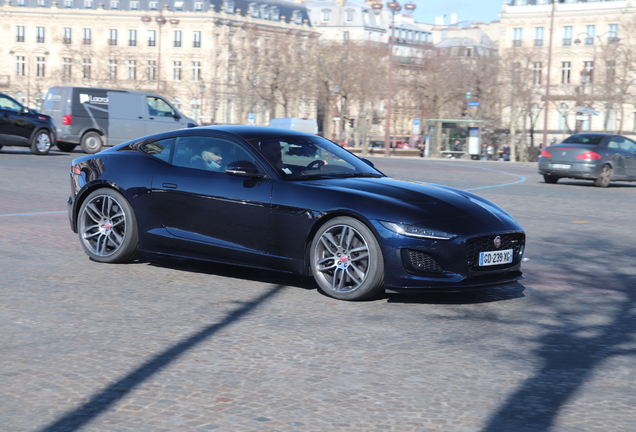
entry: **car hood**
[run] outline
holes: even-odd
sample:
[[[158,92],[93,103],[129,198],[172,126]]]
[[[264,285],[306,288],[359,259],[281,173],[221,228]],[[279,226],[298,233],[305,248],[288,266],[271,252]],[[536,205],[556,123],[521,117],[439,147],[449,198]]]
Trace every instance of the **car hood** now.
[[[510,215],[490,201],[465,191],[444,186],[419,182],[401,180],[386,177],[382,178],[363,178],[329,179],[307,182],[303,182],[312,188],[328,189],[329,194],[336,194],[346,198],[352,211],[362,208],[366,209],[364,213],[375,219],[412,224],[467,235],[486,230],[518,230],[522,229]]]

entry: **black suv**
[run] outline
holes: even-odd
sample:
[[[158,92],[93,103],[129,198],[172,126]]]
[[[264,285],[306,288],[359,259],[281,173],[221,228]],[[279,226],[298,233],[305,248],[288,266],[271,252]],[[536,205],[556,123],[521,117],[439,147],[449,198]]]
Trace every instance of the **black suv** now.
[[[13,98],[3,93],[0,93],[0,149],[4,146],[29,146],[32,153],[38,155],[43,155],[48,153],[52,145],[55,145],[55,129],[51,117],[37,112],[24,106]]]

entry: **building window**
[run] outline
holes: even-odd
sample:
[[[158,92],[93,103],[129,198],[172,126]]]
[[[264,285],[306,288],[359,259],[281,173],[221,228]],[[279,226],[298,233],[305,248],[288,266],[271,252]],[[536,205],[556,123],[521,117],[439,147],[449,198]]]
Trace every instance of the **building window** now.
[[[117,44],[117,30],[115,29],[110,29],[109,31],[109,35],[108,44],[112,46],[116,46]]]
[[[93,7],[93,1],[91,0],[85,0],[84,3],[85,9],[92,9]]]
[[[40,7],[46,7],[46,1],[44,0],[37,0],[37,6]]]
[[[64,0],[64,8],[73,8],[73,0]]]
[[[117,60],[113,59],[109,59],[108,72],[108,79],[111,80],[116,80],[117,78]]]
[[[25,76],[25,71],[26,67],[25,56],[16,56],[16,75],[19,76]]]
[[[70,28],[63,28],[63,44],[67,44],[67,45],[72,43],[72,29]]]
[[[88,45],[90,45],[92,42],[92,30],[90,29],[83,29],[83,44]]]
[[[533,65],[533,82],[536,86],[537,85],[541,84],[542,80],[542,62],[535,62]]]
[[[174,47],[181,47],[182,45],[182,31],[176,30],[178,31],[174,31]]]
[[[157,64],[155,60],[151,60],[147,62],[146,76],[148,81],[152,81],[156,80],[156,64]]]
[[[355,11],[346,11],[346,22],[350,23],[353,22],[354,12]]]
[[[136,80],[136,76],[137,64],[136,60],[128,60],[127,64],[128,66],[128,75],[127,73],[128,80]]]
[[[110,2],[110,9],[113,10],[118,10],[119,8],[119,1],[115,0]]]
[[[513,31],[513,46],[516,47],[521,47],[523,29],[521,28],[514,28]]]
[[[180,12],[184,11],[183,10],[184,1],[183,3],[183,1],[175,1],[174,4],[174,10]]]
[[[156,11],[158,6],[158,2],[154,1],[150,1],[152,2],[149,2],[149,9],[152,11]]]
[[[23,26],[17,26],[16,31],[16,42],[25,42],[25,27]]]
[[[148,30],[148,46],[151,47],[157,46],[156,45],[156,31],[154,30]]]
[[[563,42],[563,46],[571,46],[572,42],[572,26],[565,26],[564,29]]]
[[[618,42],[619,38],[618,37],[618,24],[610,24],[609,26],[608,37],[608,41],[609,43],[613,43]]]
[[[234,70],[234,65],[228,65],[227,70],[227,81],[228,83],[232,83],[233,82]]]
[[[561,73],[561,83],[564,84],[569,84],[570,82],[571,70],[571,62],[562,62]]]
[[[589,25],[587,26],[586,27],[586,34],[585,45],[594,45],[595,31],[595,25]]]
[[[63,60],[62,65],[63,63],[62,72],[63,78],[64,78],[68,79],[72,77],[72,59],[70,58],[63,58]]]
[[[233,14],[235,9],[235,6],[234,1],[230,0],[224,0],[223,2],[223,6],[225,10],[225,12],[229,14]]]
[[[345,31],[343,32],[344,40],[344,41],[348,41],[350,40],[350,36],[349,31]]]
[[[584,67],[581,73],[581,83],[591,83],[593,82],[593,78],[594,62],[592,61],[584,61]]]
[[[24,0],[17,0],[17,6],[26,6],[26,1]]]
[[[195,2],[194,7],[194,11],[197,12],[202,12],[203,10],[203,3],[199,2]]]
[[[192,62],[192,81],[201,81],[201,62],[197,61],[196,62]]]
[[[82,66],[82,70],[83,78],[86,79],[90,79],[91,75],[92,63],[90,58],[84,58],[83,61]]]
[[[201,31],[194,31],[193,34],[193,47],[196,48],[200,48],[201,46]]]
[[[535,30],[535,37],[534,46],[539,47],[543,46],[544,34],[544,28],[542,27],[536,27]]]
[[[182,66],[181,61],[173,61],[173,80],[176,81],[181,81],[182,73]]]
[[[130,9],[134,11],[140,10],[139,9],[139,2],[137,1],[131,1],[130,4]]]
[[[330,19],[330,10],[326,9],[327,10],[322,10],[322,21],[324,22],[328,22]]]
[[[37,27],[37,30],[36,43],[45,43],[45,28],[43,27]]]
[[[297,10],[292,12],[292,19],[294,23],[298,25],[302,24],[302,12]]]
[[[137,44],[137,31],[135,30],[129,30],[129,46],[136,46]]]

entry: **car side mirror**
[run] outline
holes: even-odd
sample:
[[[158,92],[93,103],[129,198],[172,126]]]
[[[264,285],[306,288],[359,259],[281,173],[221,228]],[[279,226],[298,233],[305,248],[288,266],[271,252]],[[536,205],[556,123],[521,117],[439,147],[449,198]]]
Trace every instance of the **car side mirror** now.
[[[371,161],[365,158],[361,158],[361,160],[371,167],[374,168],[374,163]]]
[[[25,114],[27,114],[31,112],[31,110],[27,107],[22,107],[22,110],[21,108],[20,113]]]
[[[232,162],[226,166],[225,171],[226,174],[236,176],[243,177],[256,178],[260,178],[265,177],[263,173],[259,172],[258,168],[251,162],[243,160]]]

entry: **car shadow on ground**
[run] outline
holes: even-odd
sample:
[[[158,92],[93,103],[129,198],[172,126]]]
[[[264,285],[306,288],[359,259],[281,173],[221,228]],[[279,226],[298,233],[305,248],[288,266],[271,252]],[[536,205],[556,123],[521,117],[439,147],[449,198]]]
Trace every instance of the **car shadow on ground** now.
[[[330,297],[319,289],[314,279],[310,277],[274,271],[203,261],[192,259],[164,256],[159,254],[145,253],[134,263],[145,264],[175,270],[225,277],[247,281],[279,285],[317,291],[324,296]],[[390,294],[384,293],[368,301],[385,301],[393,303],[448,304],[467,304],[486,303],[523,298],[525,287],[519,283],[513,283],[500,286],[496,286],[464,292],[442,293],[404,294]]]
[[[558,187],[559,185],[563,185],[583,187],[597,188],[593,182],[581,180],[582,181],[570,180],[566,180],[560,179],[558,184],[554,185],[550,184],[550,186]],[[615,182],[611,182],[607,188],[636,188],[636,183],[633,184],[628,182],[619,183]],[[538,184],[549,184],[539,180]]]
[[[395,303],[439,304],[453,304],[457,305],[464,304],[472,304],[496,302],[516,299],[525,297],[524,293],[525,287],[520,283],[517,282],[499,286],[494,286],[463,292],[431,293],[405,294],[388,294],[386,297],[388,302]]]

